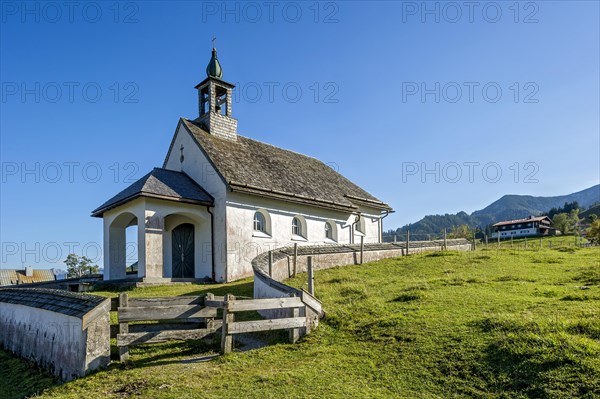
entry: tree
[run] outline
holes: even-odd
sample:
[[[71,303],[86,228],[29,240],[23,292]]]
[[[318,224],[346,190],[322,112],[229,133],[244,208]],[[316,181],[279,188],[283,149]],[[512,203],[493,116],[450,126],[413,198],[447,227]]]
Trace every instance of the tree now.
[[[590,242],[597,245],[600,244],[600,219],[596,219],[591,225],[586,237]]]
[[[69,254],[64,262],[67,266],[67,278],[77,278],[81,277],[85,275],[95,274],[99,272],[99,265],[93,265],[91,260],[85,256],[80,257],[75,254]]]
[[[545,214],[548,216],[552,219],[554,219],[554,216],[561,213],[567,213],[567,214],[576,209],[581,209],[581,208],[577,201],[574,201],[570,203],[569,202],[565,202],[563,206],[558,208],[554,207],[548,212]]]
[[[458,226],[453,226],[451,230],[447,235],[448,238],[472,238],[473,236],[474,231],[467,225],[463,224]]]
[[[556,228],[556,229],[560,230],[562,234],[566,234],[569,224],[569,219],[567,214],[565,213],[560,213],[556,215],[555,215],[553,219],[553,222]]]
[[[579,217],[579,209],[573,209],[569,212],[568,219],[569,225],[569,229],[570,231],[578,233],[578,225],[580,220]]]

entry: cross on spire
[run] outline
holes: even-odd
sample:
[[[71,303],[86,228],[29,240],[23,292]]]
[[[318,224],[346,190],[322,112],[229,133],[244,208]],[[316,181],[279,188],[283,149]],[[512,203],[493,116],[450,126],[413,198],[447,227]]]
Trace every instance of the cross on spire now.
[[[216,36],[213,36],[212,41],[213,45],[211,46],[214,48],[216,48],[216,40],[217,40]]]

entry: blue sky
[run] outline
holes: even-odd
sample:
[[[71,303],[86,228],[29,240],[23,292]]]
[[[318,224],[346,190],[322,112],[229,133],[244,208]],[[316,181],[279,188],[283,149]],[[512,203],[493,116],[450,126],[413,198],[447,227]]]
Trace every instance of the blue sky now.
[[[599,138],[599,3],[595,1],[481,2],[440,2],[228,2],[79,2],[75,7],[62,2],[1,2],[0,68],[2,88],[0,124],[2,173],[0,215],[3,268],[30,264],[42,267],[59,267],[69,251],[94,257],[102,241],[102,221],[89,216],[91,210],[163,161],[179,117],[197,116],[197,96],[193,87],[204,78],[214,34],[225,79],[238,85],[233,111],[243,135],[318,158],[393,206],[397,213],[386,219],[386,229],[417,221],[426,214],[476,211],[505,194],[558,195],[582,190],[600,181]]]

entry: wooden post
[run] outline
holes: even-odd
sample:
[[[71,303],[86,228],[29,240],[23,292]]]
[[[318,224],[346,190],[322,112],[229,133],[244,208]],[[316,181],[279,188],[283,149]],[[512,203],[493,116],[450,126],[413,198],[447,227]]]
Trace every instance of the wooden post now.
[[[397,241],[397,235],[392,236],[394,237],[393,240],[394,243],[398,242]]]
[[[314,285],[313,264],[313,260],[312,256],[308,256],[307,259],[308,282],[308,293],[314,296]]]
[[[293,264],[293,277],[295,277],[297,273],[297,266],[298,248],[298,243],[294,243],[294,247]]]
[[[485,245],[487,249],[488,246],[488,237],[486,233],[485,235]]]
[[[540,236],[540,250],[543,246],[542,239]]]
[[[206,328],[210,330],[214,330],[214,318],[212,317],[206,317],[205,320]],[[205,302],[204,306],[206,306],[206,301],[214,301],[214,294],[212,293],[207,293],[205,297]]]
[[[500,247],[500,232],[498,229],[497,234],[497,246],[499,250]]]
[[[476,234],[477,233],[473,232],[473,249],[475,252],[476,248]]]
[[[527,237],[525,237],[524,246],[525,249],[527,249]]]
[[[119,349],[119,356],[121,362],[125,362],[129,360],[129,346],[120,346]],[[121,293],[119,296],[119,307],[128,307],[128,293]],[[119,334],[128,334],[129,332],[128,326],[128,322],[119,323]]]
[[[363,264],[364,254],[364,236],[361,235],[360,240],[360,262],[361,266]]]
[[[444,250],[447,250],[447,231],[448,230],[444,229],[444,234],[443,238],[444,242]]]
[[[229,311],[229,303],[234,300],[234,296],[228,293],[225,297],[223,312],[222,336],[221,343],[221,354],[229,353],[233,351],[233,335],[228,333],[229,327],[234,321],[234,314]]]
[[[409,229],[408,231],[407,229],[406,238],[406,255],[409,255],[410,235]]]
[[[511,234],[511,250],[513,247],[513,237]]]
[[[272,277],[272,273],[273,259],[273,254],[272,250],[270,250],[268,260],[269,260],[268,269],[269,277]]]
[[[300,334],[299,328],[292,328],[294,329],[290,329],[289,334],[290,343],[295,343],[298,341]],[[300,316],[300,309],[298,308],[292,308],[291,311],[291,318],[295,318]],[[291,293],[291,297],[295,297],[296,295]]]

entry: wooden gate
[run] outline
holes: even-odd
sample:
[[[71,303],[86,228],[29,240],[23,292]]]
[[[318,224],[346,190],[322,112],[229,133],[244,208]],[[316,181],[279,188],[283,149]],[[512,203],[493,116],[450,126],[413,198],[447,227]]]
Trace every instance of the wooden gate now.
[[[291,343],[295,343],[301,335],[309,331],[313,319],[322,313],[320,302],[303,290],[300,297],[291,297],[256,299],[238,299],[231,295],[217,297],[210,293],[200,296],[188,296],[161,298],[129,298],[127,293],[120,294],[117,308],[118,314],[119,330],[116,336],[121,362],[129,359],[129,346],[175,340],[201,339],[221,329],[221,353],[230,353],[233,349],[233,336],[237,334],[284,329],[289,330]],[[257,311],[262,312],[278,310],[279,315],[287,313],[285,317],[246,321],[235,321],[235,314],[240,312]],[[216,320],[218,309],[222,310],[222,320]],[[155,321],[169,321],[156,324]],[[141,323],[150,321],[155,323]]]
[[[222,354],[233,351],[233,335],[237,334],[285,329],[290,331],[290,340],[293,344],[299,339],[300,333],[299,329],[307,326],[306,307],[299,297],[288,297],[242,300],[236,300],[233,295],[226,295],[223,305],[223,316],[221,350]],[[290,309],[290,317],[270,319],[235,322],[235,313],[247,311],[274,310],[273,309]]]
[[[214,320],[217,315],[217,307],[209,306],[216,299],[222,301],[222,297],[216,298],[211,293],[201,296],[189,296],[162,298],[129,298],[127,293],[122,293],[119,298],[118,312],[119,332],[116,337],[121,361],[126,361],[129,356],[129,346],[147,343],[154,343],[175,340],[200,339],[216,332],[221,327],[221,320]],[[130,322],[153,321],[162,321],[169,319],[170,323],[137,324],[129,325]]]

